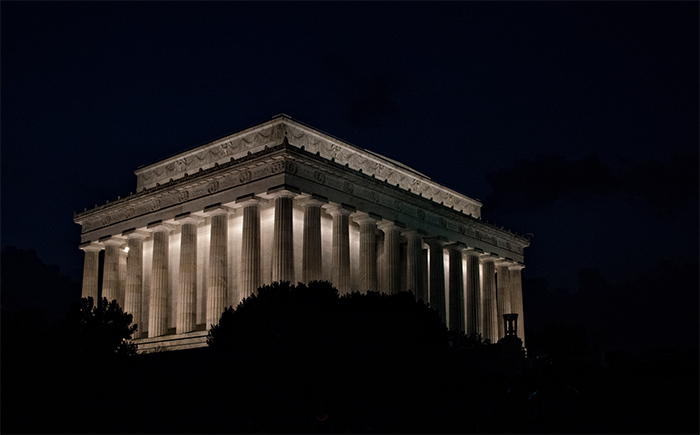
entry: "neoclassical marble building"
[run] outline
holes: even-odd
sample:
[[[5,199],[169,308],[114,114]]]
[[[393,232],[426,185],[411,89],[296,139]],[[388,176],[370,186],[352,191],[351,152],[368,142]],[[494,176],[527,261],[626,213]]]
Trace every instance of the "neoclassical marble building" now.
[[[529,245],[528,239],[480,220],[482,203],[443,186],[403,164],[342,141],[282,114],[260,124],[138,169],[136,193],[75,215],[74,221],[82,226],[81,247],[85,254],[82,296],[101,296],[117,300],[139,325],[136,342],[140,352],[205,346],[208,325],[216,324],[223,310],[255,292],[260,285],[277,281],[329,280],[342,292],[378,290],[391,293],[409,289],[437,310],[450,328],[481,333],[493,342],[504,336],[503,314],[519,313],[519,336],[524,340],[521,276],[524,248]],[[97,284],[102,269],[102,286]]]

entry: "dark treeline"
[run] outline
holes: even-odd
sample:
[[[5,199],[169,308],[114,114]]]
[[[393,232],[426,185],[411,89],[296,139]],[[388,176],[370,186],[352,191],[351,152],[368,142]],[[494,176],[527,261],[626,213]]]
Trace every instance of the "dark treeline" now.
[[[56,323],[36,311],[2,309],[2,433],[490,433],[698,433],[698,352],[680,353],[664,348],[640,355],[619,352],[608,354],[607,365],[596,366],[587,356],[592,346],[585,331],[560,323],[528,336],[528,346],[533,349],[521,373],[465,369],[485,349],[495,349],[477,338],[448,331],[434,311],[407,292],[389,296],[379,293],[339,295],[329,283],[291,286],[285,283],[262,287],[256,295],[227,310],[210,334],[208,348],[128,356],[128,352],[115,352],[114,328],[106,334],[112,337],[112,350],[89,345],[100,338],[100,323],[86,317],[87,301],[76,301],[63,321]],[[125,331],[119,308],[106,306],[101,316]]]

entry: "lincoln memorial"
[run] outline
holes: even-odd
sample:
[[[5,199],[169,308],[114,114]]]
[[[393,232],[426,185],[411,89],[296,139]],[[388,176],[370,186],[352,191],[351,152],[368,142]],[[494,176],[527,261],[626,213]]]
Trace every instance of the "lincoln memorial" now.
[[[481,203],[442,185],[401,163],[347,143],[281,114],[271,120],[137,169],[136,192],[75,215],[74,219],[82,228],[80,249],[85,253],[82,297],[116,299],[139,327],[135,339],[139,352],[206,346],[207,329],[218,321],[223,310],[256,292],[257,287],[276,281],[328,280],[342,293],[378,291],[390,293],[409,290],[439,312],[448,327],[469,333],[479,333],[494,342],[505,336],[504,314],[518,313],[518,335],[524,341],[521,275],[528,239],[481,220]]]

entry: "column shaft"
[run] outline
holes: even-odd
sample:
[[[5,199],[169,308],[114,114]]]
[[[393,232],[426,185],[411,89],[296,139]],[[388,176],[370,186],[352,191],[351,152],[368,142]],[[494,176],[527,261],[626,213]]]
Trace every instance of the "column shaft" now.
[[[457,243],[447,245],[449,256],[449,327],[454,330],[465,332],[464,283],[462,250],[466,246]]]
[[[507,263],[499,263],[497,266],[497,307],[498,329],[498,339],[505,337],[505,327],[503,317],[504,314],[511,313],[510,295],[509,272]]]
[[[377,272],[376,239],[376,224],[377,220],[366,213],[355,213],[352,217],[360,226],[359,266],[359,291],[364,293],[377,290]]]
[[[124,241],[121,240],[110,239],[104,242],[105,246],[104,267],[102,290],[102,298],[106,298],[108,302],[119,299],[119,264],[120,248]]]
[[[196,327],[197,269],[197,221],[191,218],[187,218],[182,221],[179,266],[179,277],[178,300],[176,324],[176,332],[179,334],[194,331]]]
[[[401,286],[400,251],[400,227],[389,221],[382,221],[378,226],[384,233],[384,261],[385,266],[384,277],[385,281],[382,285],[384,291],[389,294],[394,294],[399,293]]]
[[[126,277],[127,255],[127,249],[120,249],[119,252],[118,275],[118,294],[117,301],[120,307],[124,310],[125,304],[125,299]]]
[[[304,202],[303,248],[302,269],[302,282],[307,283],[314,281],[318,281],[322,279],[322,254],[321,231],[321,201],[311,199]]]
[[[430,248],[429,257],[430,255],[430,290],[429,294],[430,298],[429,302],[431,307],[437,310],[440,315],[443,322],[446,322],[445,289],[444,266],[444,260],[443,247],[444,241],[437,237],[433,237],[424,239],[428,244]]]
[[[276,192],[275,203],[273,238],[272,261],[272,281],[288,281],[295,284],[294,265],[293,226],[293,201],[294,193],[287,191]]]
[[[125,296],[125,300],[124,311],[132,315],[132,324],[137,325],[137,330],[134,338],[141,337],[141,332],[147,329],[141,323],[142,298],[143,276],[143,241],[147,234],[141,233],[131,233],[127,243],[129,250],[127,256]]]
[[[466,331],[468,335],[482,333],[481,322],[481,279],[479,258],[479,254],[469,249],[467,252],[467,313],[466,319],[467,325]]]
[[[222,313],[226,307],[227,302],[228,284],[228,263],[227,259],[228,253],[228,216],[226,210],[220,209],[211,214],[211,227],[209,263],[207,285],[207,298],[206,323],[208,328],[218,324]]]
[[[261,272],[260,220],[259,203],[257,200],[251,200],[243,205],[243,211],[242,238],[241,248],[239,297],[241,301],[255,293],[262,281]]]
[[[509,266],[510,288],[511,312],[518,314],[517,323],[517,333],[523,344],[525,346],[524,314],[523,310],[522,287],[521,270],[523,266],[519,265]]]
[[[422,266],[422,238],[416,229],[404,232],[407,242],[407,265],[406,269],[407,289],[413,292],[417,300],[427,300],[427,293],[423,285]]]
[[[350,262],[349,239],[349,217],[350,211],[339,206],[332,206],[327,209],[333,218],[332,257],[332,276],[333,284],[338,290],[341,295],[350,292]]]
[[[495,275],[496,271],[495,263],[492,259],[486,258],[483,262],[483,291],[482,318],[483,338],[488,339],[493,343],[497,342],[499,338],[498,333],[498,328],[502,323],[502,317],[498,318],[496,279]]]
[[[161,336],[167,334],[167,312],[168,278],[169,240],[170,228],[164,225],[159,225],[153,229],[153,246],[150,295],[149,308],[149,318],[148,337],[154,337]]]
[[[92,297],[95,304],[97,303],[98,295],[98,282],[99,260],[99,251],[103,248],[95,243],[93,243],[80,248],[85,252],[82,287],[81,297],[83,298]]]

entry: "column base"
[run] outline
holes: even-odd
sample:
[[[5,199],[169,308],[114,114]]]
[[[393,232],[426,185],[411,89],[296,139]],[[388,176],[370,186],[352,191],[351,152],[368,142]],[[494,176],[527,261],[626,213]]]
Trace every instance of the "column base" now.
[[[135,339],[131,341],[137,346],[137,353],[141,354],[148,353],[177,350],[198,348],[207,346],[206,338],[207,340],[208,331],[193,331],[188,333],[167,335],[156,337]]]

